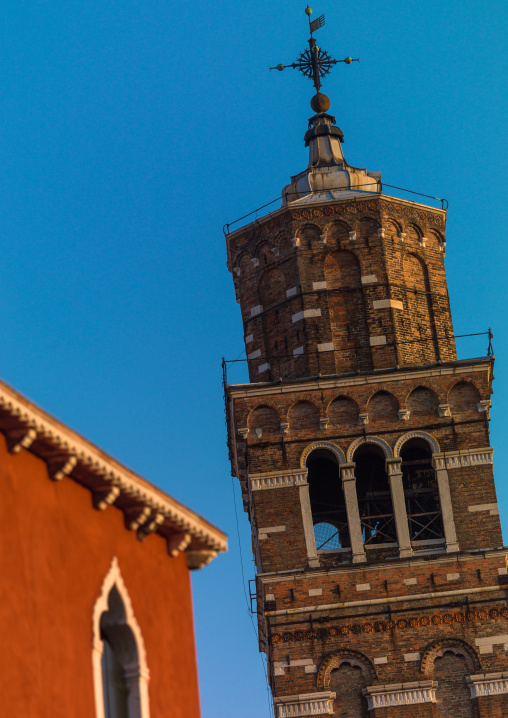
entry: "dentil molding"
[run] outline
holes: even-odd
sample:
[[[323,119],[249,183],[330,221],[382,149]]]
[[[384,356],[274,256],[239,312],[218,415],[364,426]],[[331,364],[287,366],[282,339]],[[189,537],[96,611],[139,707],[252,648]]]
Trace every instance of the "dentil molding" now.
[[[407,705],[411,705],[421,703],[436,702],[436,693],[437,683],[432,681],[419,681],[417,682],[387,685],[368,687],[363,689],[363,693],[367,700],[369,710],[390,706]]]
[[[327,691],[318,693],[295,695],[283,697],[275,698],[274,701],[277,711],[277,718],[307,718],[308,716],[329,715],[333,715],[333,704],[336,694],[332,692]]]

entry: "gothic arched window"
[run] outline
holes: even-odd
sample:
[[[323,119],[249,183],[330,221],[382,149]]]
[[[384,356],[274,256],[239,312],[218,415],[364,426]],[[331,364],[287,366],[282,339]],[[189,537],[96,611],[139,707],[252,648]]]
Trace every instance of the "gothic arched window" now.
[[[444,532],[436,474],[432,464],[432,456],[430,448],[423,439],[412,439],[403,445],[401,452],[403,481],[409,527],[410,541],[415,542],[424,542],[429,545],[440,543],[444,540]]]
[[[307,461],[309,493],[316,546],[316,550],[350,548],[350,543],[347,515],[338,462],[333,453],[325,450],[317,450],[311,453]]]
[[[357,494],[363,541],[364,545],[369,546],[398,543],[390,488],[385,465],[385,455],[379,447],[369,444],[364,444],[355,452],[354,459],[356,466],[355,470]]]

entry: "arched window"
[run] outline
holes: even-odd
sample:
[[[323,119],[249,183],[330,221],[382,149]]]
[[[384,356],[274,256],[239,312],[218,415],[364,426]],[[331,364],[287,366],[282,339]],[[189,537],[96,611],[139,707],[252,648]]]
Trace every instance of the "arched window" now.
[[[96,718],[149,718],[148,693],[148,672],[142,636],[133,612],[128,593],[119,570],[117,559],[114,557],[110,570],[103,583],[101,594],[94,607],[93,616],[93,651],[92,655],[95,691]]]
[[[385,465],[385,455],[379,447],[371,444],[364,444],[354,453],[356,483],[359,511],[364,545],[369,546],[398,543],[390,488]]]
[[[403,482],[411,542],[422,542],[426,544],[442,543],[444,539],[444,532],[437,481],[431,458],[431,451],[427,443],[422,439],[416,438],[409,441],[404,444],[401,451]]]
[[[139,661],[137,648],[133,633],[126,622],[125,608],[117,589],[114,585],[108,596],[108,611],[103,613],[100,621],[101,635],[104,645],[102,660],[102,670],[105,718],[137,718],[141,716],[140,707],[139,682]]]
[[[332,452],[320,449],[311,453],[307,461],[309,491],[316,546],[316,550],[350,548],[350,542],[345,501],[341,481],[338,461]]]

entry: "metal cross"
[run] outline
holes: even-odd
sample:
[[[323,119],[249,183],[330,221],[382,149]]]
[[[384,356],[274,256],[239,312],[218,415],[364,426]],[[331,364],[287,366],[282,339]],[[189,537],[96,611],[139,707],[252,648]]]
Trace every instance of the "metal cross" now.
[[[313,10],[307,5],[305,12],[309,19],[310,36],[309,41],[309,48],[299,54],[297,61],[289,65],[279,64],[274,67],[270,67],[270,70],[276,70],[281,71],[288,67],[299,69],[302,74],[312,80],[317,92],[320,93],[321,83],[321,79],[331,71],[333,65],[342,62],[349,64],[355,61],[359,62],[359,58],[355,59],[347,57],[343,60],[338,60],[334,59],[324,50],[317,46],[313,33],[325,25],[325,18],[324,14],[320,16],[312,22],[310,18]]]

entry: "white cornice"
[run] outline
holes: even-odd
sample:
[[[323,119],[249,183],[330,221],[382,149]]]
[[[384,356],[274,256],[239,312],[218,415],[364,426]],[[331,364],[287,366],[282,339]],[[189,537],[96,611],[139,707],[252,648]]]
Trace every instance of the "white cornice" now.
[[[333,715],[333,703],[336,697],[335,693],[327,691],[318,693],[274,697],[274,703],[277,710],[277,718],[301,718],[318,715]]]
[[[471,694],[471,698],[479,698],[485,696],[504,694],[508,693],[508,673],[504,672],[502,673],[493,673],[472,675],[467,678]]]
[[[450,451],[434,454],[433,459],[434,465],[436,469],[445,469],[450,470],[467,467],[483,465],[489,465],[493,464],[493,448],[489,447],[484,448],[470,449],[466,450]]]
[[[368,709],[370,710],[389,706],[408,705],[430,702],[436,702],[436,694],[437,682],[429,681],[419,681],[417,682],[367,687],[363,691],[368,703]]]
[[[305,392],[315,390],[331,389],[376,384],[381,383],[385,384],[393,382],[442,376],[449,376],[488,371],[491,365],[490,359],[480,362],[458,362],[451,365],[438,366],[427,369],[406,370],[402,369],[391,372],[381,372],[372,374],[293,381],[285,383],[269,384],[265,383],[228,385],[228,394],[233,398],[244,398],[258,396],[279,395],[289,393]]]
[[[70,429],[16,392],[4,383],[0,381],[0,413],[7,413],[11,419],[17,420],[23,429],[35,432],[36,436],[30,433],[31,441],[26,449],[39,456],[41,442],[59,455],[61,466],[58,471],[52,471],[52,461],[47,459],[48,467],[53,479],[61,479],[65,476],[72,478],[73,471],[79,469],[86,472],[90,478],[90,485],[80,477],[80,482],[92,491],[115,487],[120,491],[116,492],[115,502],[121,496],[135,504],[149,508],[148,516],[163,516],[159,529],[164,526],[172,532],[177,531],[188,533],[191,537],[189,549],[220,552],[227,551],[227,539],[225,534],[193,512],[113,459],[75,432]]]

